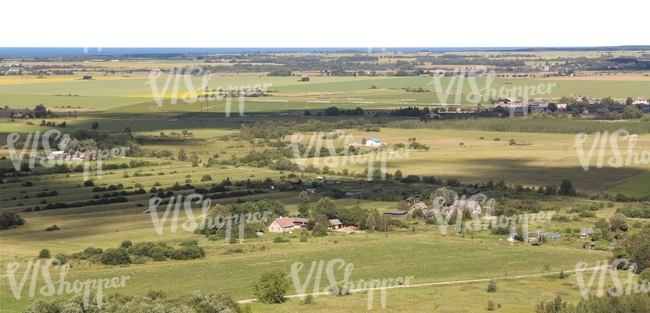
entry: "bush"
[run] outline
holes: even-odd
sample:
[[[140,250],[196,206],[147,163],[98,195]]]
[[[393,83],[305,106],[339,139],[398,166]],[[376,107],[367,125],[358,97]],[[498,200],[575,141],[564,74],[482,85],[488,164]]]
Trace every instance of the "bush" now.
[[[133,243],[129,240],[125,240],[121,243],[120,247],[123,248],[127,249],[131,247],[132,245],[133,247]]]
[[[496,137],[498,138],[494,138],[494,141],[500,141],[500,138]]]
[[[110,248],[101,254],[99,260],[102,264],[109,265],[118,265],[131,264],[132,261],[128,254],[126,249],[122,248]]]
[[[151,299],[151,300],[164,299],[166,298],[166,294],[161,290],[149,290],[147,293],[147,297]]]
[[[61,264],[67,263],[69,256],[63,253],[59,253],[57,254],[56,254],[55,258],[60,261],[60,265]]]
[[[181,246],[198,246],[198,241],[196,240],[189,240],[191,241],[186,241],[179,244]]]
[[[312,232],[312,236],[315,237],[323,237],[328,235],[327,232],[327,226],[324,225],[320,223],[319,223],[313,227]]]
[[[0,214],[0,230],[12,228],[12,227],[17,226],[23,225],[26,221],[17,214],[13,212],[4,212]]]
[[[251,284],[253,292],[259,301],[269,304],[274,303],[281,303],[285,301],[284,297],[290,285],[290,281],[286,278],[286,274],[280,270],[276,269],[262,273],[260,277]]]
[[[91,246],[84,249],[83,254],[89,255],[89,256],[102,254],[103,253],[103,249],[101,248],[95,248]]]
[[[87,187],[94,187],[95,185],[93,181],[89,180],[88,180],[84,182],[84,186]]]
[[[212,177],[209,175],[203,175],[202,179],[201,177],[201,182],[210,181],[212,181]]]
[[[291,241],[288,239],[283,238],[285,237],[278,236],[280,237],[275,237],[273,241],[275,243],[283,243]]]
[[[42,249],[39,254],[38,257],[39,258],[50,258],[51,256],[50,250],[48,249]]]
[[[30,181],[27,181],[20,186],[25,187],[32,187],[33,185],[34,184]]]
[[[645,281],[649,281],[650,283],[650,268],[646,268],[639,274],[638,283],[641,284]]]
[[[51,231],[58,230],[60,229],[56,224],[52,226],[45,229],[45,231]]]
[[[497,289],[497,285],[494,279],[490,279],[488,283],[487,293],[495,293]]]
[[[313,299],[315,298],[310,294],[307,294],[307,295],[304,300],[303,300],[299,303],[302,305],[306,305],[314,303]]]

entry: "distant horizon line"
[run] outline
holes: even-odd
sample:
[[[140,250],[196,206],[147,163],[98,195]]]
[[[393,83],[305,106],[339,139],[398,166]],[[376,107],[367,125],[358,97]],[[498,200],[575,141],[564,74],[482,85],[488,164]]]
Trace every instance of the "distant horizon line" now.
[[[172,54],[231,53],[245,53],[249,52],[266,53],[313,52],[340,52],[353,51],[363,53],[396,52],[414,52],[418,51],[439,52],[463,52],[474,51],[479,52],[484,51],[533,52],[558,51],[602,51],[637,50],[650,50],[650,45],[621,45],[617,46],[562,46],[518,47],[254,47],[133,47],[0,47],[0,57],[36,57],[78,55],[99,55],[126,54]]]

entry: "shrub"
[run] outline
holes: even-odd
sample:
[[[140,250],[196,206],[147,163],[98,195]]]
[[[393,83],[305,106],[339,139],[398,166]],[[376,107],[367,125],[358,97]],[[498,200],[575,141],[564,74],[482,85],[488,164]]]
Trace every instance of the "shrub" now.
[[[26,221],[17,214],[13,212],[2,212],[0,215],[0,230],[7,229],[8,229],[15,226],[23,225]]]
[[[291,241],[288,239],[283,238],[285,237],[278,236],[280,237],[275,237],[273,241],[275,243],[283,243]]]
[[[313,227],[312,232],[312,236],[315,237],[323,237],[328,235],[327,232],[327,226],[324,225],[320,223],[319,223]]]
[[[497,285],[494,279],[490,279],[488,283],[487,293],[495,293],[497,289]]]
[[[212,181],[212,177],[209,175],[203,175],[202,179],[201,177],[201,182],[210,181]]]
[[[123,248],[127,249],[131,247],[132,245],[133,247],[133,243],[129,240],[125,240],[121,243],[120,247]]]
[[[310,294],[306,294],[308,295],[299,303],[302,305],[306,305],[314,303],[313,299],[315,298]]]
[[[494,138],[494,141],[500,141],[500,138],[496,137],[498,138]]]
[[[253,292],[259,301],[269,304],[274,303],[281,303],[285,301],[284,297],[290,285],[290,281],[286,278],[286,274],[280,270],[276,269],[262,273],[260,277],[251,284]]]
[[[131,264],[132,261],[128,254],[126,249],[122,248],[110,248],[101,254],[99,260],[102,264],[111,265],[116,265]]]
[[[60,229],[56,224],[52,226],[45,229],[45,231],[51,231],[58,230]]]
[[[196,246],[198,245],[198,241],[196,240],[189,240],[191,241],[186,241],[179,244],[181,246]]]
[[[42,249],[39,254],[38,257],[39,258],[50,258],[51,256],[50,250],[48,249]]]
[[[84,186],[87,187],[91,187],[95,186],[94,182],[90,180],[88,180],[84,182]]]
[[[20,186],[25,187],[32,187],[33,185],[34,184],[30,181],[27,181]]]
[[[98,255],[103,253],[103,249],[101,248],[95,248],[91,246],[84,249],[83,253],[90,256],[94,255]]]
[[[649,281],[650,283],[650,268],[646,268],[639,274],[638,283],[641,284],[645,281]]]

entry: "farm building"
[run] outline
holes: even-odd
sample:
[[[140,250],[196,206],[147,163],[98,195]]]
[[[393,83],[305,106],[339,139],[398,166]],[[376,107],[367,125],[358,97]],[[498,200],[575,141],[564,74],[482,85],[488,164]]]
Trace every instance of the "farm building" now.
[[[423,212],[427,210],[428,210],[428,208],[426,204],[422,202],[421,202],[413,204],[409,209],[409,212],[413,213],[412,212],[418,209],[422,210]]]
[[[375,147],[377,146],[381,146],[381,141],[378,139],[373,137],[373,138],[368,139],[365,144],[367,146],[371,146]]]
[[[47,157],[48,160],[57,160],[62,158],[64,154],[64,151],[51,151]]]
[[[281,217],[277,218],[270,224],[268,228],[269,232],[281,233],[285,232],[289,232],[293,231],[295,226],[293,221],[287,217]]]
[[[329,221],[333,230],[337,230],[342,228],[343,226],[342,221],[341,223],[339,219],[330,219]]]
[[[308,219],[304,218],[290,218],[295,228],[305,228],[308,221]]]

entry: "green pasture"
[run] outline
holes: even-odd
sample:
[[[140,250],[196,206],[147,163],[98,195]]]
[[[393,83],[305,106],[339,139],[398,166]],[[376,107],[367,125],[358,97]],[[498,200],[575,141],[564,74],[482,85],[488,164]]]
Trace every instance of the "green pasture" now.
[[[609,189],[605,190],[605,193],[610,194],[615,196],[619,193],[622,193],[628,196],[646,196],[650,194],[650,172],[645,172],[636,176],[632,177],[625,182],[619,185],[617,185]]]

